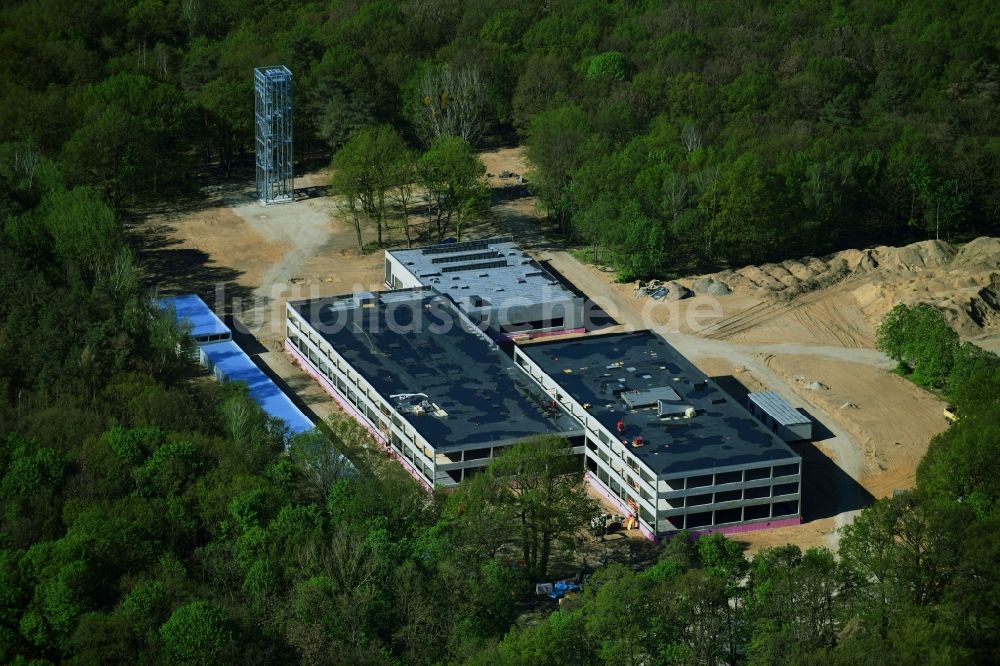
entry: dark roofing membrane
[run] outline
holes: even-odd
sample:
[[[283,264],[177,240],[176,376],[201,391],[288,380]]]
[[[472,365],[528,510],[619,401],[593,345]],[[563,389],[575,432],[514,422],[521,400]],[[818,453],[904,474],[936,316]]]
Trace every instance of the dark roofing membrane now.
[[[438,450],[478,444],[507,442],[541,434],[566,434],[580,431],[578,422],[559,410],[551,419],[545,413],[552,399],[480,332],[464,329],[462,323],[468,321],[449,300],[431,290],[417,289],[374,294],[375,302],[365,305],[352,295],[295,302],[289,304],[384,398],[397,408],[413,402],[406,398],[390,399],[392,395],[423,393],[448,416],[405,414],[401,415]]]
[[[627,439],[629,450],[659,476],[761,462],[799,459],[798,455],[769,431],[661,337],[648,330],[532,343],[520,348],[579,403],[590,405],[587,411],[612,433],[617,434],[617,421],[623,420],[627,429],[618,439]],[[689,405],[697,411],[693,418],[669,415],[675,410],[661,410],[656,403],[631,411],[624,400],[633,391],[643,391],[670,387],[679,397],[679,405]],[[652,395],[659,399],[672,398],[671,391],[655,391]],[[631,443],[639,434],[644,439],[644,446],[632,448]],[[660,410],[669,416],[660,418]]]

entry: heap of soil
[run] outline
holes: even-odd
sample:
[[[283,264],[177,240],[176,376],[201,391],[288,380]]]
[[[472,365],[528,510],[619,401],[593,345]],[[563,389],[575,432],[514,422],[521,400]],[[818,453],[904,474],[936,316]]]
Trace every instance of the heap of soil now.
[[[922,241],[901,247],[880,246],[872,249],[843,251],[821,258],[811,257],[728,270],[686,281],[698,292],[704,293],[704,284],[717,284],[738,294],[749,295],[769,303],[792,303],[800,295],[825,290],[850,293],[852,307],[860,312],[872,328],[897,304],[929,303],[943,312],[951,325],[965,338],[974,338],[1000,328],[1000,238],[980,237],[958,249],[945,241],[935,240]],[[817,293],[809,298],[814,307],[825,295]]]

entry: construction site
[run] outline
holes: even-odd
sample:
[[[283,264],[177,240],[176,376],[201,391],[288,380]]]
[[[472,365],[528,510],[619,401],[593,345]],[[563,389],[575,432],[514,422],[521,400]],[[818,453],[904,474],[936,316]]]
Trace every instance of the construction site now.
[[[701,469],[712,469],[711,494],[666,486],[681,496],[654,494],[657,485],[620,475],[613,483],[609,463],[604,471],[598,446],[588,450],[587,417],[572,410],[589,401],[565,387],[551,407],[543,404],[553,392],[543,381],[516,382],[508,406],[521,413],[541,409],[537,424],[466,444],[477,453],[455,455],[442,432],[430,447],[397,447],[395,454],[426,487],[454,485],[513,439],[536,431],[561,432],[573,437],[608,510],[634,514],[637,535],[656,536],[681,526],[708,529],[757,523],[772,529],[734,534],[751,551],[792,541],[800,546],[835,545],[836,530],[873,499],[913,486],[916,466],[931,437],[947,427],[942,401],[892,373],[893,363],[874,348],[875,326],[895,303],[929,302],[942,310],[962,337],[994,351],[1000,347],[1000,240],[982,237],[958,249],[942,241],[928,241],[901,248],[878,247],[663,282],[620,284],[611,270],[580,262],[568,249],[547,239],[536,201],[514,175],[529,168],[519,148],[481,152],[495,196],[489,215],[466,229],[465,240],[502,237],[503,248],[482,244],[469,266],[446,264],[429,255],[423,268],[411,249],[396,247],[389,229],[387,251],[358,253],[344,203],[325,193],[328,172],[298,174],[288,202],[266,206],[251,188],[229,186],[205,191],[207,203],[197,210],[150,215],[137,225],[147,262],[165,292],[197,292],[233,316],[258,345],[247,351],[256,363],[276,377],[315,420],[343,411],[366,423],[375,438],[393,449],[393,420],[371,420],[303,350],[295,331],[304,301],[331,301],[363,310],[367,304],[352,299],[366,292],[378,307],[389,288],[466,293],[467,298],[447,298],[457,316],[474,324],[454,346],[463,347],[471,335],[500,368],[512,358],[530,359],[547,345],[528,341],[543,334],[560,346],[573,339],[647,331],[687,363],[684,382],[711,384],[754,433],[780,454],[767,459],[768,480],[756,484],[779,487],[783,495],[754,498],[746,468],[765,464],[743,460],[738,481],[715,459]],[[509,286],[527,302],[509,330],[498,327],[486,293],[470,293],[477,281],[487,281],[494,297]],[[750,395],[768,393],[782,404],[773,410],[788,422],[768,421]],[[510,277],[479,277],[507,255],[520,264]],[[626,442],[628,454],[655,450],[644,441],[639,447],[613,424],[604,431]],[[397,374],[391,395],[430,392],[403,385],[406,374]],[[809,425],[809,433],[786,444],[779,430]],[[676,507],[677,498],[700,495],[693,507],[709,494],[708,508]],[[547,294],[533,304],[533,279],[543,280]],[[544,374],[560,386],[569,373],[553,368]],[[531,308],[549,300],[560,305],[540,316]],[[356,338],[346,346],[363,350],[373,341]],[[797,467],[785,480],[773,475],[789,465]],[[324,336],[332,352],[345,346]],[[676,403],[697,402],[682,391]],[[467,369],[470,361],[460,360],[452,366]],[[447,413],[440,400],[427,401]],[[767,504],[767,516],[753,506]],[[397,400],[396,412],[409,406]],[[737,439],[749,437],[737,427]]]

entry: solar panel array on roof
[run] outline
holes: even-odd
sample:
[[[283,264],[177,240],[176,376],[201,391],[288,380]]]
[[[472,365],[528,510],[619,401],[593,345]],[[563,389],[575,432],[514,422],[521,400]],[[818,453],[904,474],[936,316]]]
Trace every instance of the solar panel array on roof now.
[[[469,314],[486,323],[496,337],[504,337],[529,331],[558,330],[573,330],[584,327],[584,298],[559,282],[537,262],[510,240],[500,238],[425,248],[386,250],[386,282],[391,287],[411,287],[419,285],[436,288],[467,310]],[[464,297],[469,293],[489,297],[489,301],[479,304]],[[481,308],[490,308],[492,312],[483,312]]]
[[[453,266],[445,266],[440,269],[440,273],[460,272],[465,271],[507,267],[508,265],[507,260],[498,260],[482,263],[464,264]]]
[[[432,259],[432,264],[450,263],[454,263],[466,261],[474,261],[486,259],[494,259],[502,255],[494,249],[489,251],[477,253],[456,255],[452,256],[448,255]]]
[[[505,236],[496,238],[459,242],[432,246],[420,249],[421,254],[425,255],[444,254],[472,250],[485,249],[492,244],[508,242],[513,242],[513,236]]]

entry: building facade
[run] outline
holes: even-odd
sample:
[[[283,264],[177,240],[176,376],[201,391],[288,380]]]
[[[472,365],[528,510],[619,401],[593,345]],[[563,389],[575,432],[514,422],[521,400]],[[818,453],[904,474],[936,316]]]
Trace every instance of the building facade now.
[[[584,426],[586,445],[585,462],[588,481],[622,510],[638,519],[641,531],[652,538],[680,530],[738,532],[800,523],[801,458],[659,336],[647,331],[528,343],[514,348],[515,362]]]
[[[515,443],[533,435],[557,434],[576,442],[575,455],[583,456],[582,433],[578,422],[550,400],[496,345],[447,299],[432,289],[419,288],[290,302],[286,307],[286,349],[350,415],[364,426],[426,488],[453,488]]]

